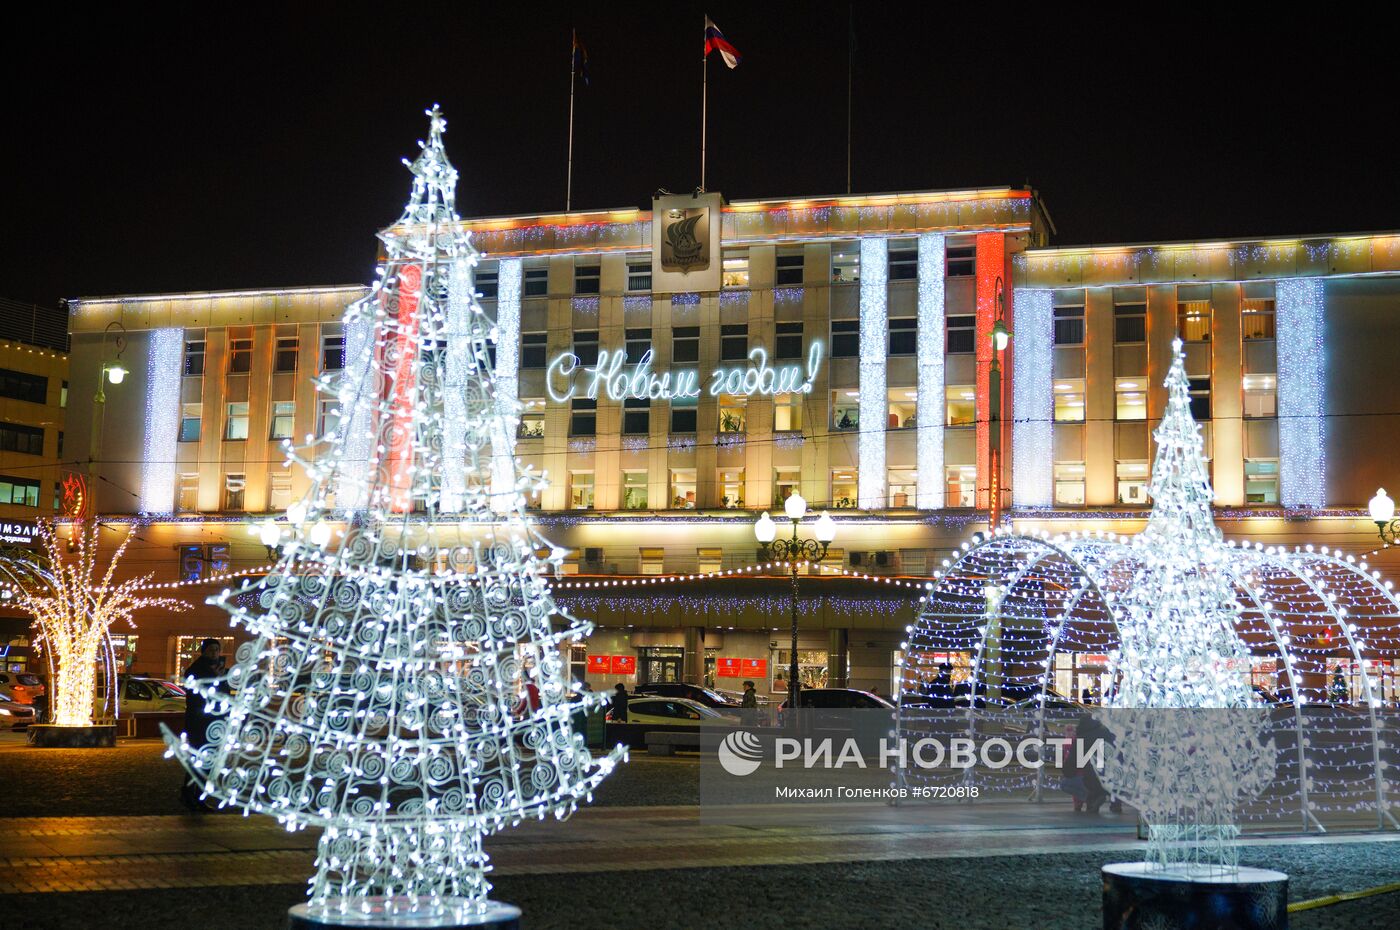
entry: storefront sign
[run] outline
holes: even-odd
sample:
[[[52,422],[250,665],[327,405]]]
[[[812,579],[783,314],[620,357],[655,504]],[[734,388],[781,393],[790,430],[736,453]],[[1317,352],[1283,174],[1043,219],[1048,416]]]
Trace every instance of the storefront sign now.
[[[587,670],[589,674],[610,674],[611,662],[612,657],[608,655],[588,655]]]
[[[716,676],[728,678],[740,677],[742,675],[741,666],[741,659],[732,657],[717,657],[716,662]]]
[[[716,192],[692,195],[670,195],[654,198],[652,205],[652,292],[658,294],[719,291],[721,285],[722,273],[720,242],[722,226],[722,196]]]
[[[610,674],[619,675],[634,675],[636,672],[636,665],[637,661],[636,656],[624,655],[616,655],[611,657],[611,667]]]
[[[768,659],[742,659],[741,663],[742,677],[749,678],[765,678],[767,675],[767,669]]]
[[[27,521],[5,521],[0,523],[0,543],[7,545],[30,546],[34,544],[38,537],[38,531],[37,524]]]
[[[546,369],[546,388],[552,400],[563,404],[578,396],[596,400],[602,393],[615,402],[630,398],[656,400],[695,399],[702,393],[699,372],[692,370],[657,372],[652,370],[653,351],[649,348],[637,363],[626,369],[626,353],[599,350],[597,364],[582,368],[576,355],[566,353],[556,356]],[[705,385],[709,395],[770,396],[791,393],[811,393],[822,360],[823,346],[820,341],[813,341],[805,365],[770,366],[766,349],[758,346],[749,352],[750,365],[746,368],[716,368],[710,374]],[[583,391],[580,395],[575,376],[581,371],[583,375]]]

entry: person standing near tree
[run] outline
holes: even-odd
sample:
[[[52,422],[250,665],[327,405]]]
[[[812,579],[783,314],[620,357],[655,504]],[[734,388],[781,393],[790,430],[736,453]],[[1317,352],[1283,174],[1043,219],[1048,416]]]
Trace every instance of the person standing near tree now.
[[[621,683],[617,683],[611,705],[611,715],[613,722],[624,723],[628,721],[628,706],[629,698],[625,686]]]
[[[208,710],[207,703],[197,689],[186,688],[185,721],[185,736],[190,746],[198,748],[206,745],[208,741],[208,728],[214,717]],[[219,679],[223,676],[225,665],[219,641],[213,638],[205,638],[200,644],[199,654],[184,671],[183,681],[192,678],[202,680]],[[191,811],[200,812],[207,810],[200,798],[200,788],[192,777],[187,777],[180,791],[182,803]],[[221,683],[220,690],[227,690],[227,683]]]

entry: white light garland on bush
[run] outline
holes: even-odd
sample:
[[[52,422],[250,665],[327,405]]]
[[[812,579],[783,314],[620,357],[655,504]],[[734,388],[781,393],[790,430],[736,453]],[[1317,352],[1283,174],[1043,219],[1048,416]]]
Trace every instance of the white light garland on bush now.
[[[310,896],[311,915],[324,919],[488,913],[485,837],[529,818],[566,817],[626,755],[621,747],[595,759],[573,721],[605,699],[573,688],[563,650],[593,629],[556,608],[546,583],[564,555],[537,534],[524,510],[525,494],[543,485],[523,469],[493,507],[491,453],[504,448],[516,411],[499,409],[487,344],[495,331],[470,289],[476,252],[453,207],[457,175],[442,149],[443,119],[435,106],[428,140],[412,165],[413,193],[398,224],[382,234],[387,256],[371,296],[347,309],[347,322],[368,322],[372,332],[364,375],[358,383],[323,384],[352,414],[349,436],[322,437],[331,452],[308,464],[313,488],[291,510],[289,539],[269,523],[284,552],[275,572],[211,598],[252,634],[225,680],[197,684],[219,714],[203,748],[166,733],[170,752],[220,804],[274,816],[289,828],[322,827]],[[444,459],[465,459],[465,483],[449,519],[442,519]],[[342,472],[342,460],[360,436],[360,413],[371,440],[361,481]],[[464,426],[455,445],[445,445],[446,396],[461,392]],[[364,502],[342,528],[333,528],[334,491]]]
[[[946,490],[944,457],[945,359],[946,326],[945,307],[946,237],[940,233],[924,233],[918,237],[917,302],[916,496],[918,509],[941,510],[945,505]]]
[[[1054,424],[1053,363],[1054,343],[1051,291],[1016,288],[1014,295],[1015,320],[1014,361],[1011,374],[1013,383],[1012,468],[1012,501],[1016,507],[1051,507],[1054,502],[1053,465],[1054,461],[1053,434]]]
[[[888,276],[888,238],[866,237],[860,240],[861,264],[859,323],[859,418],[857,492],[858,506],[863,509],[879,509],[886,506],[886,419],[888,408],[886,365],[888,354],[887,280]]]

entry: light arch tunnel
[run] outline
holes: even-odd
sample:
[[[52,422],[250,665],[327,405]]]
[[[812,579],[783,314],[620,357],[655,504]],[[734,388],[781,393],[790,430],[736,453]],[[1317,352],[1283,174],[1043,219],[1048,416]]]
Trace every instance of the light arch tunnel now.
[[[1400,690],[1400,605],[1388,584],[1356,558],[1314,549],[1287,550],[1232,543],[1230,570],[1242,611],[1236,630],[1251,655],[1251,668],[1238,670],[1267,692],[1269,728],[1277,752],[1276,777],[1268,793],[1242,811],[1246,828],[1368,829],[1400,827]],[[947,661],[964,692],[978,696],[966,713],[969,728],[993,723],[1015,705],[1019,722],[1053,731],[1057,697],[1077,697],[1087,688],[1100,700],[1112,692],[1107,658],[1119,645],[1114,605],[1132,584],[1138,560],[1125,538],[1106,533],[1064,537],[1002,532],[974,537],[939,573],[901,650],[898,730],[907,738],[918,738],[934,714],[921,706],[926,684]],[[1055,791],[1054,772],[981,772],[961,776],[980,778],[1004,790],[1043,799]],[[919,773],[917,777],[935,781],[947,775]],[[1336,691],[1339,681],[1348,689],[1344,700]]]

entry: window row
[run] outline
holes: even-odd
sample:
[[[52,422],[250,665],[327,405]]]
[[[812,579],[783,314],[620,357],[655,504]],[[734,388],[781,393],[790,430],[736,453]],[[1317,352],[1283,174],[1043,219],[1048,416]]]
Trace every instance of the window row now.
[[[253,359],[253,339],[251,327],[231,327],[228,331],[227,374],[247,374],[251,372]],[[300,351],[300,338],[292,328],[279,328],[274,338],[272,365],[273,373],[293,373],[298,370]],[[206,373],[207,342],[202,331],[189,331],[186,335],[181,373],[187,376],[200,376]],[[321,371],[343,370],[345,361],[345,339],[337,327],[333,330],[329,327],[322,332],[321,353]]]
[[[1086,337],[1084,291],[1057,294],[1053,310],[1053,340],[1056,345],[1084,345]],[[1213,309],[1209,299],[1177,300],[1175,334],[1187,343],[1211,341],[1213,329]],[[1241,339],[1246,342],[1276,339],[1274,299],[1246,298],[1241,301]],[[1115,344],[1137,344],[1147,342],[1147,303],[1138,301],[1117,303],[1113,307],[1113,336]]]
[[[246,402],[232,402],[224,405],[223,431],[222,439],[232,441],[250,439],[250,404]],[[295,403],[291,401],[275,401],[270,404],[268,418],[268,440],[292,440],[295,423]],[[182,403],[178,438],[180,442],[199,442],[202,435],[203,403]],[[338,401],[331,399],[321,399],[316,434],[325,435],[338,425]]]
[[[1277,459],[1250,458],[1244,461],[1245,498],[1247,504],[1274,505],[1279,504],[1279,463]],[[1150,464],[1145,460],[1115,462],[1116,503],[1124,505],[1146,505],[1150,503]],[[1085,466],[1082,462],[1063,462],[1053,465],[1054,504],[1064,506],[1082,506],[1086,505]]]
[[[1277,417],[1277,377],[1273,374],[1244,374],[1241,380],[1243,415],[1248,419]],[[1114,378],[1114,419],[1121,421],[1147,420],[1147,380],[1144,376]],[[1086,418],[1084,379],[1057,379],[1053,385],[1055,422],[1083,422]],[[1191,415],[1199,422],[1212,419],[1211,393],[1212,386],[1210,377],[1189,378]]]

